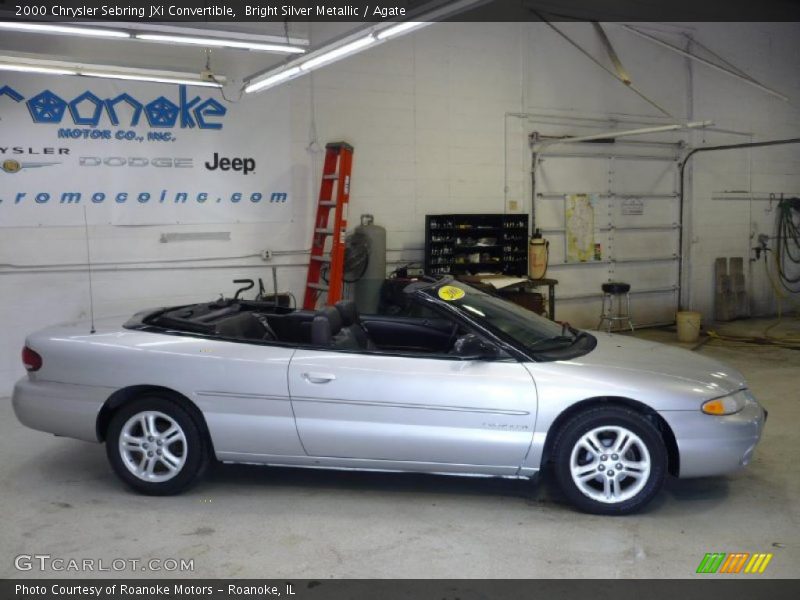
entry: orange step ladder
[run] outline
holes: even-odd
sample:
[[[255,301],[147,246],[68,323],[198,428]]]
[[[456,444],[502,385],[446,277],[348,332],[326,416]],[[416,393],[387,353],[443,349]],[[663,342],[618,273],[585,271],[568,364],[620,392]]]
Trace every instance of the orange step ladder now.
[[[305,310],[314,310],[322,294],[327,293],[326,304],[331,305],[342,299],[345,250],[345,242],[353,151],[353,147],[345,142],[334,142],[326,145],[326,151],[321,184],[303,304]],[[326,250],[326,241],[331,238],[330,248]],[[333,214],[333,224],[329,224],[331,211]],[[327,283],[323,278],[326,273]]]

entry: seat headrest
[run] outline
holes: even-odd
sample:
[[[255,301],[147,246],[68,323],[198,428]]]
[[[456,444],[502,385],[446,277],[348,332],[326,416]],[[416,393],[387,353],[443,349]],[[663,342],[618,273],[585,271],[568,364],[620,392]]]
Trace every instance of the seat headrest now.
[[[358,322],[358,314],[355,302],[350,300],[344,300],[336,303],[335,307],[339,313],[345,327],[352,325]]]
[[[311,323],[311,343],[316,346],[326,347],[331,345],[332,335],[329,320],[323,315],[316,315]]]
[[[334,335],[340,331],[342,327],[342,318],[338,310],[334,307],[330,306],[326,306],[317,312],[317,317],[321,316],[327,319],[330,325],[332,335]]]

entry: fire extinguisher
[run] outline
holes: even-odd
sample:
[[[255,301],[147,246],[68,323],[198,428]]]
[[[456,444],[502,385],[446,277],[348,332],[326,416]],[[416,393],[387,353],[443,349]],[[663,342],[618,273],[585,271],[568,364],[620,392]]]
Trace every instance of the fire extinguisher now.
[[[549,242],[543,238],[540,229],[537,228],[534,232],[529,244],[529,277],[532,279],[542,279],[545,275],[547,271],[549,255]]]

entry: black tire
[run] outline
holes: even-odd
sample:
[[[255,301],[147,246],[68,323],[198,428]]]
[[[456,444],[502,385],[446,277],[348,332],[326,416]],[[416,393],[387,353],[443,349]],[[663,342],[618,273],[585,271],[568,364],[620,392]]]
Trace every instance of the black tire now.
[[[210,445],[203,425],[196,422],[188,412],[174,400],[164,396],[148,395],[134,400],[117,410],[110,421],[106,438],[106,451],[110,464],[119,478],[134,490],[142,494],[158,496],[174,495],[185,491],[200,478],[208,466],[211,455]],[[182,465],[172,473],[168,470],[166,461],[159,462],[153,470],[155,477],[170,477],[161,481],[145,481],[146,474],[136,475],[127,464],[132,464],[131,457],[141,457],[142,461],[147,461],[144,450],[135,450],[124,457],[120,449],[120,437],[125,426],[135,417],[144,413],[163,415],[167,418],[157,417],[157,424],[169,423],[168,418],[180,427],[183,438],[176,442],[168,442],[168,446],[182,461]],[[150,456],[154,456],[155,452],[150,451]],[[148,446],[155,449],[152,443]],[[146,436],[143,430],[142,437]]]
[[[624,515],[633,513],[641,509],[655,497],[662,487],[667,470],[667,452],[662,436],[654,424],[645,416],[633,410],[621,407],[596,407],[577,414],[566,422],[557,432],[553,448],[553,469],[558,486],[569,502],[583,512],[605,515]],[[606,483],[604,476],[612,477],[608,470],[614,468],[613,464],[606,466],[604,461],[612,462],[612,451],[601,448],[586,466],[586,473],[592,473],[593,467],[599,473],[584,485],[589,491],[584,493],[573,478],[572,471],[573,448],[577,452],[576,456],[590,456],[585,447],[577,444],[586,433],[605,427],[619,427],[638,436],[649,455],[649,474],[638,479],[631,477],[624,478],[620,483],[612,483],[611,487],[616,487],[621,499],[617,502],[609,496],[604,502],[588,495],[597,488],[596,495],[603,495],[603,487]],[[628,453],[627,458],[635,461],[640,450],[637,442]],[[615,438],[601,438],[600,442],[612,444]],[[623,497],[627,493],[634,494],[628,498]],[[623,490],[624,485],[633,486]],[[620,478],[620,469],[616,474]]]

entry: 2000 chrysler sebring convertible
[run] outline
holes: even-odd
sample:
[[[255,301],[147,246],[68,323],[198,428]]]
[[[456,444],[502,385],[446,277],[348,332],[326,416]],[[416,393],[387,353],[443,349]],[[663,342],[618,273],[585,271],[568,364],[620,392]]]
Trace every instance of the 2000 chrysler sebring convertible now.
[[[404,288],[405,308],[401,315],[359,317],[352,303],[344,302],[315,312],[276,307],[267,303],[232,299],[140,312],[125,324],[100,321],[92,334],[87,323],[52,327],[28,336],[22,358],[29,373],[14,387],[13,404],[18,419],[27,426],[62,436],[106,443],[108,459],[119,478],[140,493],[159,495],[179,493],[196,480],[211,460],[274,465],[528,478],[550,464],[566,498],[581,510],[604,514],[626,514],[641,508],[657,494],[667,473],[686,478],[729,473],[749,463],[767,417],[736,370],[692,352],[622,336],[579,331],[547,320],[509,302],[448,278],[415,281]]]

